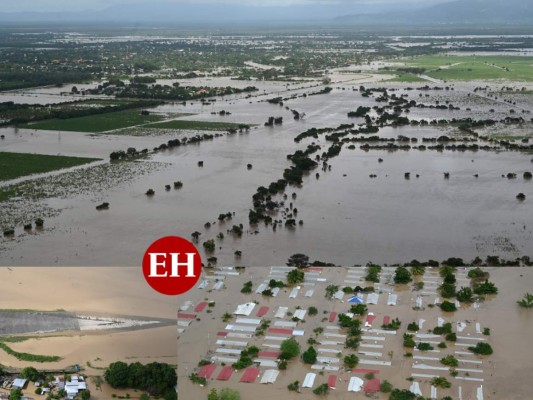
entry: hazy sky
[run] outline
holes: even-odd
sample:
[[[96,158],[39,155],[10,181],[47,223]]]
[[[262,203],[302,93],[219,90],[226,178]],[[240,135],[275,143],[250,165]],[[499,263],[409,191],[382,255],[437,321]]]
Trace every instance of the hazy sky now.
[[[0,11],[8,12],[23,11],[68,11],[99,10],[107,8],[111,5],[120,4],[142,3],[157,6],[158,3],[181,3],[186,2],[194,4],[200,3],[235,4],[262,6],[277,6],[315,4],[321,4],[325,5],[329,4],[333,7],[337,7],[348,4],[352,5],[359,4],[373,4],[378,5],[389,4],[397,6],[401,3],[413,5],[414,4],[428,4],[442,2],[451,0],[346,0],[196,0],[192,1],[182,0],[154,0],[144,1],[140,0],[136,1],[132,0],[15,0],[0,0]]]

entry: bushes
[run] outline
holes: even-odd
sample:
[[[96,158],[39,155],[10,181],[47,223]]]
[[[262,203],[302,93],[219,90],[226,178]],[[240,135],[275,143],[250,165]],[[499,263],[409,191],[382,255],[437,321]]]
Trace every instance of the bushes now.
[[[440,360],[440,362],[444,365],[452,367],[456,367],[459,365],[459,361],[452,355],[448,355]]]
[[[389,323],[390,324],[382,325],[382,329],[387,330],[395,330],[399,329],[401,325],[401,321],[397,318],[396,318]]]
[[[368,307],[364,304],[355,304],[357,305],[352,305],[350,309],[350,312],[356,315],[363,315],[367,313],[368,309]]]
[[[468,272],[468,278],[474,279],[479,278],[486,278],[488,274],[487,272],[484,272],[481,268],[477,267],[478,268],[470,269]]]
[[[318,311],[316,307],[311,306],[310,308],[309,306],[308,312],[309,316],[312,316],[317,315]]]
[[[488,281],[488,278],[485,282],[478,284],[474,285],[474,293],[478,295],[491,294],[497,294],[498,290],[494,283]]]
[[[397,389],[393,389],[389,397],[389,400],[416,400],[417,396],[413,393],[406,389],[401,389],[403,390]]]
[[[451,383],[444,377],[436,377],[432,379],[431,379],[430,383],[434,386],[436,387],[440,387],[445,389],[451,387]]]
[[[416,344],[414,340],[414,335],[406,333],[405,332],[403,339],[404,337],[403,345],[404,347],[413,348],[414,348]]]
[[[452,324],[450,323],[445,323],[440,327],[436,327],[433,329],[433,333],[439,335],[444,334],[448,334],[452,332]]]
[[[356,355],[352,354],[345,356],[343,361],[346,368],[351,369],[355,368],[359,361],[358,357]]]
[[[252,292],[252,281],[247,281],[249,282],[244,283],[242,290],[241,288],[241,293],[246,294],[248,294]]]
[[[419,325],[415,322],[411,322],[413,323],[409,323],[406,330],[415,332],[418,331],[420,329]]]
[[[452,298],[456,296],[456,288],[454,284],[450,283],[445,283],[439,287],[440,291],[442,297],[447,298]]]
[[[317,358],[317,352],[314,348],[313,346],[310,346],[307,351],[305,351],[302,355],[302,359],[304,363],[309,364],[313,364],[316,362]]]
[[[527,308],[533,308],[533,294],[527,293],[526,293],[521,300],[517,301],[517,303],[520,307]]]
[[[475,354],[482,355],[489,355],[493,353],[493,350],[490,344],[482,342],[478,342],[475,347],[468,347],[468,351],[469,350]]]
[[[455,304],[447,301],[444,301],[440,306],[441,310],[445,312],[452,312],[457,311]]]
[[[448,333],[445,337],[445,340],[453,342],[456,342],[457,340],[457,338],[456,333],[450,332],[452,333]]]
[[[300,283],[304,281],[304,272],[298,269],[294,269],[287,273],[287,281],[289,285],[294,285]]]
[[[325,383],[318,386],[318,387],[313,390],[313,393],[317,395],[326,395],[329,390],[329,387],[327,383]]]
[[[298,391],[299,387],[299,381],[295,381],[295,382],[289,384],[288,386],[288,390],[291,391]]]
[[[380,385],[380,391],[383,393],[388,393],[392,392],[393,388],[393,385],[389,382],[386,380],[384,380]]]
[[[461,289],[456,293],[456,297],[458,301],[466,303],[471,303],[473,300],[473,293],[471,288],[467,287],[461,287]]]
[[[411,273],[409,272],[407,268],[403,267],[397,267],[394,276],[394,282],[397,284],[406,284],[412,281]]]
[[[283,341],[280,348],[281,352],[280,359],[285,360],[287,360],[296,357],[300,352],[300,347],[297,341],[293,338],[290,338]]]
[[[421,351],[426,351],[433,350],[433,346],[432,346],[428,343],[424,342],[421,342],[417,344],[417,349]]]

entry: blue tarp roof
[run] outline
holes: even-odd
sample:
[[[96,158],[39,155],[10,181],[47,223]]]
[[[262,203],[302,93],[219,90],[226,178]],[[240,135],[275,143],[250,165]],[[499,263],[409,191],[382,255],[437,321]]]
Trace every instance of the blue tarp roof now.
[[[354,296],[348,299],[349,304],[350,303],[356,303],[358,304],[363,303],[363,299],[357,296]]]

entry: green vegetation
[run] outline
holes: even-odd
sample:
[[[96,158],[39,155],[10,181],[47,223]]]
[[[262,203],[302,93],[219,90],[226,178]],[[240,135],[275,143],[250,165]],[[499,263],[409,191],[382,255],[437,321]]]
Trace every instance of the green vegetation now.
[[[360,303],[362,304],[356,304],[351,306],[350,308],[350,312],[356,315],[363,315],[367,313],[368,309],[368,307],[364,304]]]
[[[475,80],[504,79],[518,81],[533,81],[533,77],[530,72],[530,67],[533,62],[533,57],[495,56],[462,56],[440,55],[424,55],[405,61],[409,67],[421,68],[425,70],[425,74],[435,79],[448,80],[460,80],[462,81]]]
[[[365,277],[365,281],[377,283],[379,282],[379,275],[381,270],[381,266],[369,263],[367,266],[367,274]]]
[[[414,335],[406,333],[404,333],[403,339],[403,346],[409,348],[414,348],[416,345],[416,343],[414,339]]]
[[[68,168],[85,164],[96,161],[99,159],[89,158],[73,157],[22,153],[0,152],[0,181],[13,179],[28,175],[48,172],[61,169]]]
[[[407,268],[403,267],[397,267],[395,271],[394,278],[394,282],[397,284],[406,284],[413,280],[412,279],[411,274]]]
[[[395,330],[399,329],[401,325],[401,321],[397,318],[394,318],[390,323],[382,325],[382,329],[387,330]]]
[[[15,351],[8,346],[2,341],[0,341],[0,348],[10,355],[14,356],[16,358],[21,361],[38,362],[56,362],[62,359],[58,356],[38,355]]]
[[[488,276],[488,272],[483,271],[481,268],[477,267],[476,268],[470,269],[467,276],[472,279],[485,278],[489,277]]]
[[[288,360],[297,356],[300,352],[300,347],[297,341],[293,338],[291,338],[284,340],[281,344],[280,351],[281,349],[281,354],[279,358],[283,360]]]
[[[308,308],[308,312],[309,316],[314,316],[318,314],[318,311],[316,307],[312,306]]]
[[[383,380],[380,385],[380,391],[383,393],[388,393],[392,392],[393,388],[393,385],[389,382],[387,380]]]
[[[420,329],[419,325],[415,322],[413,322],[408,324],[407,329],[409,331],[417,332]]]
[[[357,365],[359,361],[359,359],[356,355],[352,354],[345,356],[343,361],[346,368],[351,369],[355,368]]]
[[[455,304],[448,301],[445,301],[441,303],[440,307],[442,310],[443,311],[448,312],[452,312],[457,311]]]
[[[433,386],[438,387],[445,388],[443,389],[449,388],[451,387],[451,383],[444,377],[434,377],[436,378],[432,378],[430,382]]]
[[[389,397],[389,400],[416,400],[417,396],[413,393],[406,389],[401,389],[403,390],[397,389],[393,389]]]
[[[209,393],[208,396],[208,400],[240,400],[240,393],[236,390],[228,388],[222,388],[218,394],[216,389],[212,389]]]
[[[525,293],[522,299],[518,301],[517,300],[517,304],[521,307],[526,308],[533,308],[533,294],[527,293]]]
[[[339,286],[335,285],[328,285],[325,290],[325,297],[329,299],[332,299],[335,293],[339,290]]]
[[[470,303],[473,301],[473,293],[471,288],[467,287],[461,287],[461,288],[458,292],[457,290],[456,296],[457,300],[461,302]]]
[[[325,395],[328,393],[329,389],[329,388],[328,384],[325,383],[318,386],[318,387],[313,390],[313,393],[317,395]]]
[[[287,281],[290,286],[295,285],[304,281],[304,272],[298,269],[293,269],[287,273]]]
[[[39,122],[28,125],[26,128],[44,130],[67,131],[99,133],[129,127],[160,121],[163,117],[151,114],[145,115],[138,109],[130,109],[128,110],[118,111],[75,118],[63,119],[56,119]]]
[[[440,335],[443,334],[448,334],[452,332],[452,324],[450,323],[445,323],[440,327],[438,327],[438,326],[433,329],[433,333],[436,334]]]
[[[421,342],[416,346],[418,350],[423,351],[427,351],[435,349],[431,346],[431,344],[426,342]]]
[[[459,365],[459,361],[452,355],[448,355],[440,360],[440,362],[444,365],[452,367],[456,367]]]
[[[479,295],[490,294],[497,294],[498,290],[494,283],[488,281],[488,279],[483,282],[484,283],[479,283],[474,285],[474,293]]]
[[[174,388],[177,383],[176,368],[168,364],[155,362],[144,365],[138,362],[129,364],[119,361],[109,365],[108,369],[104,372],[104,378],[112,388],[130,388],[137,389],[148,392],[151,396],[161,396],[165,397],[174,395],[174,399],[176,393]]]
[[[294,381],[288,385],[288,390],[291,391],[298,391],[299,387],[299,381]]]
[[[490,344],[483,342],[479,342],[473,347],[468,347],[468,351],[469,350],[474,353],[480,355],[489,355],[493,353],[493,350]]]
[[[248,294],[252,292],[252,285],[253,285],[252,281],[247,281],[249,282],[245,282],[242,289],[241,288],[241,293],[246,294]]]
[[[456,333],[452,332],[447,334],[446,333],[445,340],[453,342],[456,342],[457,340],[457,338]]]
[[[317,357],[317,352],[312,345],[304,353],[302,353],[302,359],[304,363],[308,364],[312,364],[316,363]]]
[[[229,123],[223,122],[201,121],[179,120],[170,120],[146,125],[147,128],[171,129],[174,130],[191,130],[214,131],[221,131],[234,130],[249,129],[250,125],[245,124]]]

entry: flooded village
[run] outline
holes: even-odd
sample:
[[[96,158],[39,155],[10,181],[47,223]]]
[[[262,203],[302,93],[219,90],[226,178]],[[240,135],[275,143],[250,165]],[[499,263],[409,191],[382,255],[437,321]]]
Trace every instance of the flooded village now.
[[[192,291],[180,297],[178,313],[178,387],[180,399],[207,398],[210,393],[228,390],[239,393],[242,398],[318,398],[324,395],[328,398],[425,399],[521,399],[529,397],[530,354],[526,332],[531,332],[532,322],[528,310],[516,303],[530,289],[533,269],[527,268],[408,267],[386,268],[370,265],[366,267],[295,267],[219,268],[206,270],[199,285]]]

